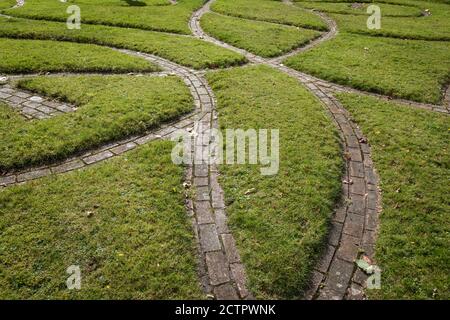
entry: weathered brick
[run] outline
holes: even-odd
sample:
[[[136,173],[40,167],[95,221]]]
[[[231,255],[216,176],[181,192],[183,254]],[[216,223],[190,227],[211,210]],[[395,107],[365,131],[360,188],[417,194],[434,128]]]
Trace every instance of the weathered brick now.
[[[214,209],[214,214],[216,226],[219,233],[221,234],[230,232],[227,223],[227,218],[224,209]]]
[[[109,150],[111,151],[115,154],[121,154],[125,152],[135,148],[137,146],[136,144],[132,142],[128,142],[128,143],[120,145]]]
[[[352,184],[350,186],[350,192],[356,194],[361,195],[365,195],[366,191],[364,178],[354,177],[352,177],[351,180],[352,180]]]
[[[313,271],[310,280],[308,287],[308,289],[305,293],[304,298],[307,300],[312,300],[319,287],[323,280],[324,276],[322,273],[315,271]]]
[[[365,228],[368,230],[375,230],[377,229],[378,221],[378,214],[376,210],[374,210],[368,209],[366,215],[366,221]]]
[[[13,175],[9,176],[0,176],[0,186],[5,186],[14,183],[16,181],[16,177]]]
[[[331,265],[329,273],[328,273],[324,288],[328,288],[333,291],[339,294],[342,298],[346,291],[351,279],[353,271],[353,264],[339,259],[334,259]]]
[[[228,283],[220,285],[214,288],[214,294],[216,299],[219,300],[238,300],[238,296],[236,291],[232,285]]]
[[[203,252],[205,252],[221,250],[221,246],[217,232],[214,224],[205,224],[197,226],[199,227],[199,232],[200,242]]]
[[[347,299],[350,300],[364,300],[365,297],[363,288],[357,284],[356,283],[352,283],[352,284],[348,291],[347,295]]]
[[[350,175],[353,177],[358,177],[363,178],[364,176],[364,167],[362,162],[350,161]]]
[[[137,144],[142,145],[154,140],[158,138],[159,137],[152,133],[144,136],[140,138],[135,141]]]
[[[76,169],[80,168],[84,166],[84,163],[80,160],[73,160],[75,161],[68,162],[52,168],[52,172],[55,173],[61,173]]]
[[[337,257],[343,260],[345,260],[349,262],[353,262],[357,257],[358,252],[360,243],[361,241],[360,239],[352,236],[351,235],[343,234],[341,240],[340,245],[337,251]]]
[[[328,238],[328,243],[334,246],[337,246],[339,243],[342,231],[343,226],[341,223],[333,222],[331,226],[331,227]]]
[[[212,223],[214,222],[212,214],[212,209],[210,204],[209,201],[195,201],[194,205],[198,224],[207,224]]]
[[[208,175],[208,165],[204,164],[194,165],[194,175],[197,177],[207,177]]]
[[[196,190],[196,200],[199,201],[209,201],[210,197],[210,191],[208,186],[198,186],[200,187],[196,187],[195,192]]]
[[[377,192],[374,190],[369,190],[367,196],[367,207],[374,210],[377,208],[378,196]]]
[[[340,207],[336,209],[335,213],[333,216],[333,220],[337,222],[342,223],[346,220],[345,219],[347,213],[347,209],[345,205],[341,205]]]
[[[244,266],[240,263],[236,263],[230,265],[232,276],[236,284],[239,294],[241,298],[245,298],[249,296],[249,292],[246,286],[246,276]]]
[[[351,203],[348,211],[354,213],[362,215],[366,214],[365,213],[365,196],[355,194],[351,194]]]
[[[212,204],[213,208],[218,209],[225,208],[225,203],[224,196],[223,192],[218,192],[214,190],[211,192],[211,196]]]
[[[358,148],[349,147],[347,150],[348,154],[349,153],[351,160],[359,162],[362,162],[362,157],[360,149]]]
[[[51,174],[50,170],[48,169],[42,169],[38,170],[35,170],[30,172],[19,174],[17,177],[17,181],[20,182],[31,180],[43,177]]]
[[[210,252],[206,253],[206,259],[207,269],[210,280],[210,284],[214,286],[230,281],[230,277],[228,269],[228,263],[226,258],[224,254],[220,251],[216,252]]]
[[[354,236],[354,237],[361,238],[363,233],[365,218],[364,216],[352,213],[348,213],[346,220],[344,224],[343,233]]]
[[[0,92],[0,99],[6,99],[12,96],[11,95],[11,94]]]
[[[197,177],[193,179],[193,182],[196,187],[208,186],[208,178],[206,177]]]
[[[323,252],[320,260],[318,264],[317,265],[317,270],[323,273],[325,273],[327,272],[333,258],[336,248],[330,245],[327,245],[324,252]]]
[[[101,152],[91,156],[86,157],[82,160],[87,164],[90,164],[98,162],[109,158],[115,155],[112,152],[108,151],[104,151],[102,152]]]
[[[234,238],[231,234],[222,234],[221,236],[227,258],[228,258],[229,263],[235,263],[240,262],[240,256],[237,249]]]

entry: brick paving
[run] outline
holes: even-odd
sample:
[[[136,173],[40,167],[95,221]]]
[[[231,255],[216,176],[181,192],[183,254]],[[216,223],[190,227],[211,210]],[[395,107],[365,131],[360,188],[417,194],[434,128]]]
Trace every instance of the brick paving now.
[[[199,264],[199,274],[204,291],[215,298],[220,300],[231,299],[243,299],[252,298],[246,286],[246,275],[233,237],[227,227],[223,191],[218,182],[218,171],[216,167],[208,164],[189,165],[185,175],[186,185],[192,185],[197,194],[194,200],[187,197],[186,204],[187,211],[190,215],[198,244]],[[141,57],[159,66],[165,70],[165,74],[172,74],[180,77],[189,88],[194,99],[195,109],[192,113],[172,123],[166,124],[155,130],[120,141],[108,144],[102,147],[49,166],[34,168],[19,172],[12,172],[0,177],[0,188],[22,183],[53,174],[58,174],[84,168],[124,153],[140,145],[159,139],[169,139],[181,131],[190,132],[197,136],[200,141],[209,141],[209,137],[204,137],[204,130],[196,131],[194,124],[201,122],[204,128],[218,128],[214,94],[201,73],[178,65],[165,59],[151,55],[122,49],[114,49],[127,54]],[[18,91],[6,85],[6,90],[0,91],[16,96]],[[194,148],[193,152],[202,152]],[[44,97],[39,100],[44,101]]]
[[[378,224],[378,217],[381,210],[381,194],[378,187],[378,177],[373,165],[369,144],[358,126],[352,122],[349,114],[333,95],[338,92],[354,92],[391,100],[415,107],[449,114],[450,105],[450,88],[445,91],[444,106],[438,106],[413,102],[365,92],[328,82],[286,67],[281,62],[287,57],[309,49],[336,36],[338,30],[335,22],[322,13],[317,13],[328,25],[329,31],[307,45],[283,56],[272,59],[263,58],[215,39],[204,33],[199,22],[203,14],[210,12],[211,0],[192,15],[189,24],[194,36],[244,55],[251,63],[269,65],[296,78],[323,103],[340,132],[345,161],[345,172],[342,178],[342,198],[334,211],[326,247],[311,276],[310,287],[305,295],[305,299],[364,299],[364,289],[367,276],[355,266],[355,260],[363,253],[372,259]],[[186,196],[186,208],[193,225],[198,244],[199,264],[199,275],[204,291],[217,299],[253,299],[247,287],[245,270],[233,237],[227,225],[227,218],[223,191],[218,182],[220,174],[215,165],[203,163],[186,167],[185,184],[194,190],[195,197]],[[203,76],[203,71],[195,71],[155,56],[129,50],[115,49],[127,54],[140,56],[160,66],[165,71],[160,75],[175,74],[184,80],[194,98],[195,111],[173,123],[166,124],[155,130],[106,145],[102,147],[48,166],[33,168],[20,172],[12,172],[0,177],[0,188],[47,176],[80,169],[114,157],[156,139],[168,139],[181,130],[193,133],[202,142],[195,145],[192,151],[194,155],[209,138],[204,136],[204,131],[198,131],[193,124],[201,122],[208,129],[218,127],[215,97]],[[7,84],[0,87],[0,99],[13,106],[17,105],[23,114],[34,114],[28,108],[40,111],[48,117],[57,114],[55,109],[61,112],[75,111],[76,107],[68,105],[66,110],[57,109],[65,104],[14,89]],[[291,1],[283,0],[287,5],[292,5]]]
[[[27,119],[45,119],[65,113],[77,111],[76,106],[55,100],[50,100],[44,97],[42,97],[34,93],[11,87],[9,84],[0,85],[0,101],[6,103],[19,112]]]
[[[328,243],[324,252],[313,273],[309,290],[305,294],[305,299],[360,299],[364,298],[361,275],[357,270],[354,262],[362,252],[372,259],[374,242],[378,224],[378,215],[380,211],[380,193],[377,186],[378,180],[370,154],[370,147],[358,126],[351,121],[349,114],[333,95],[336,91],[336,86],[284,66],[281,61],[288,56],[308,49],[335,36],[338,32],[336,24],[324,15],[319,14],[328,23],[329,31],[313,42],[306,46],[284,56],[268,60],[254,55],[241,49],[232,47],[205,34],[199,23],[202,15],[210,11],[211,0],[207,2],[202,8],[193,14],[190,24],[193,34],[200,38],[240,53],[253,63],[265,64],[284,72],[297,79],[313,93],[327,108],[341,135],[346,164],[345,173],[342,179],[342,197],[333,217],[329,233]]]

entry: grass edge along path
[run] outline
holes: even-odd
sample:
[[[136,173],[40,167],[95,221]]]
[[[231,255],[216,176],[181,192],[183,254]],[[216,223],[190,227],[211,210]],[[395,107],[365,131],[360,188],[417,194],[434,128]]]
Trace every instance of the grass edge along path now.
[[[65,42],[60,42],[48,40],[36,40],[0,38],[0,51],[2,58],[0,61],[0,73],[7,74],[20,74],[46,72],[103,72],[116,73],[139,72],[148,72],[161,71],[158,66],[141,58],[128,55],[118,52],[109,48],[90,44],[85,44]]]
[[[40,21],[17,18],[0,17],[0,37],[11,38],[43,40],[53,40],[86,43],[132,50],[153,54],[185,66],[197,69],[226,67],[243,64],[247,62],[246,58],[235,52],[190,36],[172,35],[158,32],[107,26],[85,25],[79,30],[68,30],[63,22]]]
[[[376,263],[382,268],[382,285],[381,290],[366,291],[372,299],[449,299],[449,263],[448,248],[450,244],[448,215],[450,211],[450,203],[448,197],[450,190],[447,182],[450,178],[449,136],[450,118],[446,115],[412,108],[360,95],[343,93],[336,96],[350,113],[367,137],[372,149],[372,157],[381,179],[383,209],[380,216],[380,226],[375,253]]]
[[[283,62],[289,67],[338,84],[347,85],[362,90],[419,102],[438,104],[443,100],[442,90],[444,86],[450,81],[450,57],[449,53],[450,43],[444,42],[430,42],[419,40],[404,40],[348,34],[340,34],[336,37],[310,50],[288,58]],[[428,54],[431,46],[436,56],[432,57]],[[409,54],[404,55],[407,49]]]
[[[98,146],[156,127],[162,123],[176,118],[192,110],[194,106],[190,91],[179,77],[126,76],[113,75],[107,76],[37,77],[18,81],[19,87],[77,105],[78,111],[42,120],[26,121],[10,108],[5,106],[0,109],[0,135],[2,142],[0,156],[0,169],[4,171],[53,162]]]
[[[201,26],[205,32],[213,37],[231,45],[243,49],[260,56],[268,58],[278,56],[291,51],[317,38],[322,34],[318,31],[290,26],[276,24],[268,22],[245,19],[208,12],[202,16],[201,22]]]
[[[259,168],[251,165],[224,165],[219,169],[222,173],[220,181],[225,193],[229,226],[235,238],[247,274],[249,288],[256,298],[269,299],[286,299],[301,298],[309,282],[312,269],[324,245],[334,205],[340,196],[341,187],[340,180],[343,170],[343,161],[337,131],[322,106],[297,80],[266,66],[254,66],[207,73],[207,78],[217,97],[220,128],[249,129],[280,129],[280,170],[277,175],[268,177],[260,175]]]
[[[184,206],[184,192],[182,186],[182,167],[173,164],[169,155],[173,145],[167,141],[157,141],[138,148],[118,157],[82,170],[44,178],[22,185],[9,187],[0,192],[1,239],[0,284],[0,298],[5,299],[203,299],[196,270],[197,264],[196,247],[191,227]],[[72,265],[79,265],[81,273],[81,290],[70,290],[66,289],[67,268]]]

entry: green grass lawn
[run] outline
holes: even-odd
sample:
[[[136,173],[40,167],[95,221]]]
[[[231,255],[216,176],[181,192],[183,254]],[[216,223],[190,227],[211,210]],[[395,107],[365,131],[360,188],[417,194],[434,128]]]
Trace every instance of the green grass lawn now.
[[[354,87],[360,89],[413,100],[421,102],[440,103],[442,99],[442,87],[450,80],[450,42],[404,40],[345,34],[340,34],[338,37],[308,51],[287,59],[285,63],[292,68],[306,72],[330,81]]]
[[[381,29],[377,30],[369,30],[366,25],[367,17],[361,16],[342,15],[334,14],[331,16],[337,23],[341,31],[359,34],[365,34],[375,36],[381,36],[404,39],[432,40],[435,41],[450,41],[450,36],[448,31],[450,28],[450,5],[437,11],[431,16],[418,18],[392,17],[386,17],[381,19]]]
[[[139,77],[125,76],[71,76],[69,77],[40,77],[32,79],[26,79],[19,82],[20,87],[78,105],[79,109],[75,112],[65,114],[44,120],[27,121],[8,107],[0,106],[0,172],[9,169],[38,164],[66,158],[75,153],[132,135],[157,126],[164,122],[175,118],[193,109],[193,101],[188,89],[178,77],[159,77],[143,76]]]
[[[235,0],[231,1],[227,0],[216,0],[211,7],[211,10],[220,13],[237,17],[279,23],[301,27],[309,28],[323,31],[327,30],[326,24],[317,16],[300,8],[286,5],[272,0]]]
[[[274,57],[290,51],[321,35],[317,31],[259,21],[254,21],[211,13],[204,15],[201,21],[201,25],[206,32],[216,38],[228,43],[264,57]]]
[[[448,116],[380,101],[373,98],[347,94],[339,94],[338,98],[350,112],[367,137],[372,147],[372,154],[375,166],[381,177],[383,208],[381,215],[381,228],[376,247],[376,261],[382,270],[382,290],[368,291],[372,299],[450,299],[450,259],[448,252],[450,245],[450,225],[449,221],[450,207],[449,195],[450,165],[449,151],[450,147],[450,120]]]
[[[344,14],[357,15],[362,15],[366,16],[366,21],[368,16],[367,11],[367,7],[370,5],[376,5],[380,7],[382,15],[382,17],[388,16],[399,17],[405,16],[414,17],[418,17],[422,15],[422,10],[418,7],[406,5],[396,5],[384,3],[370,2],[361,4],[361,6],[353,6],[354,2],[350,3],[338,2],[320,2],[316,1],[310,2],[302,2],[304,1],[298,3],[299,6],[310,9],[316,9],[324,12]]]
[[[63,72],[112,72],[116,73],[136,71],[144,71],[149,72],[159,70],[159,67],[141,58],[131,56],[106,48],[93,45],[52,41],[32,40],[20,40],[0,38],[0,73],[19,73],[50,72],[60,71]]]
[[[14,7],[12,6],[16,5],[16,0],[0,0],[0,9],[4,9]]]
[[[81,10],[82,24],[100,24],[124,27],[128,27],[151,30],[185,34],[190,34],[188,23],[189,19],[193,12],[202,5],[203,0],[183,0],[177,1],[177,5],[171,5],[168,1],[142,0],[138,1],[110,0],[95,1],[87,0],[71,0],[64,3],[59,1],[47,0],[26,0],[25,6],[18,8],[5,10],[6,14],[27,18],[60,21],[65,22],[69,16],[66,12],[66,8],[72,5],[78,5]]]
[[[276,176],[262,176],[257,165],[221,165],[222,175],[220,181],[224,189],[230,226],[245,265],[250,287],[257,298],[274,299],[291,299],[300,297],[309,280],[310,273],[323,245],[334,204],[340,193],[340,181],[343,163],[340,154],[339,140],[335,128],[326,114],[323,106],[294,79],[269,67],[257,66],[208,73],[207,77],[218,98],[219,122],[221,129],[280,129],[280,169]]]
[[[23,19],[8,19],[0,16],[0,37],[71,41],[75,42],[114,46],[116,47],[140,51],[160,56],[186,66],[200,69],[205,68],[225,67],[246,62],[246,59],[242,55],[201,40],[186,36],[172,35],[156,32],[141,30],[102,26],[83,25],[82,29],[78,30],[69,30],[64,23],[45,21],[39,21]]]
[[[174,165],[170,157],[172,144],[168,142],[154,142],[118,157],[86,169],[33,181],[21,186],[10,187],[0,191],[0,299],[198,299],[203,297],[196,272],[197,258],[191,225],[186,216],[182,183],[182,168]],[[72,265],[79,265],[81,272],[81,290],[70,290],[66,289],[67,268]]]

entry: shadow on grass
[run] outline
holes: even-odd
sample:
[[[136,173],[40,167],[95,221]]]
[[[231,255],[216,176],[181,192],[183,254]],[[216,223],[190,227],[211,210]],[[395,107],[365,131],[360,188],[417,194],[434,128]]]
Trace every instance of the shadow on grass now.
[[[125,2],[130,6],[146,6],[147,4],[145,2],[137,0],[122,0]]]

